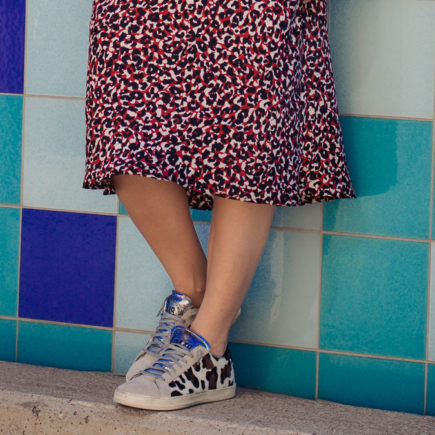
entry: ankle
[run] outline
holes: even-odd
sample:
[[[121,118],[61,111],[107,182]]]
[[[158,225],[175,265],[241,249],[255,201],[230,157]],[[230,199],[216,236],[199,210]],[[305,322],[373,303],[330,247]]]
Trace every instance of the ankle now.
[[[215,358],[219,358],[224,355],[227,347],[227,338],[226,334],[225,337],[221,336],[216,337],[215,334],[213,334],[200,328],[199,330],[195,327],[194,323],[190,327],[191,330],[199,335],[205,339],[208,343],[210,347],[210,351]]]
[[[174,286],[174,289],[179,292],[189,297],[196,308],[198,308],[201,304],[204,297],[205,289],[205,287],[188,287]]]

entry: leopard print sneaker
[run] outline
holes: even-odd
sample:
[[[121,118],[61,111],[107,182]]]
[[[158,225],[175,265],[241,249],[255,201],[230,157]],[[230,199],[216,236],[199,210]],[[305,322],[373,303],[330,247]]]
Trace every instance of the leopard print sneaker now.
[[[236,388],[233,364],[228,346],[224,355],[218,359],[211,353],[209,343],[198,334],[183,326],[175,326],[172,331],[170,343],[152,366],[144,370],[135,376],[129,381],[117,387],[114,394],[113,402],[132,407],[151,410],[172,410],[184,408],[197,404],[225,400],[235,396]]]
[[[141,371],[151,366],[158,358],[165,347],[169,344],[172,328],[176,325],[190,326],[197,313],[198,309],[194,307],[191,299],[187,296],[173,289],[171,294],[166,298],[158,314],[160,320],[156,329],[145,346],[137,356],[126,374],[126,380],[128,381]]]

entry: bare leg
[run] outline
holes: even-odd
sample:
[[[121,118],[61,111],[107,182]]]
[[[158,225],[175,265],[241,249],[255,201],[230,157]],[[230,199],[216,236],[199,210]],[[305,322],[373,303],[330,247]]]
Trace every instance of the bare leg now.
[[[190,214],[185,189],[176,183],[151,178],[138,175],[115,175],[113,180],[117,195],[135,224],[161,262],[171,279],[174,288],[190,297],[196,307],[200,305],[204,294],[206,277],[207,260],[199,241]]]
[[[216,356],[221,356],[225,351],[229,332],[232,322],[238,311],[246,294],[264,249],[269,232],[274,212],[276,207],[271,205],[250,203],[219,197],[215,197],[209,240],[206,291],[201,307],[190,328],[205,338],[210,344],[212,353]]]

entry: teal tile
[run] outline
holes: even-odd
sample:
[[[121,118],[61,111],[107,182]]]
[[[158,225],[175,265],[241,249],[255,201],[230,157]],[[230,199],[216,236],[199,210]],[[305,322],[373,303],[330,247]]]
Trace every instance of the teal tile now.
[[[320,353],[319,362],[318,398],[350,405],[403,412],[423,414],[424,394],[424,364],[411,362],[386,360],[375,358]]]
[[[120,201],[119,203],[119,214],[123,215],[127,215],[128,214],[125,208],[124,207]]]
[[[103,371],[111,371],[112,331],[83,327],[20,321],[19,325],[18,346],[18,362],[47,366],[80,370]]]
[[[324,230],[342,232],[429,239],[429,226],[432,138],[432,123],[420,121],[349,117],[342,117],[341,120],[351,175],[357,195],[357,199],[328,202],[324,204],[324,217],[323,226]]]
[[[426,410],[426,414],[429,415],[435,416],[435,364],[428,364],[427,387]]]
[[[117,200],[116,195],[103,195],[103,190],[82,189],[85,166],[85,124],[84,101],[74,100],[32,97],[26,99],[25,112],[25,121],[23,193],[23,202],[25,206],[66,210],[117,213]]]
[[[408,358],[425,359],[428,262],[429,248],[427,243],[345,236],[325,235],[323,247],[320,332],[320,348],[325,349]]]
[[[129,332],[119,331],[115,331],[115,344],[114,367],[114,373],[125,374],[142,348],[143,348],[150,338],[150,334]]]
[[[190,209],[191,215],[193,220],[196,221],[202,221],[211,222],[212,214],[212,210],[204,210]]]
[[[397,0],[330,0],[330,10],[329,31],[331,51],[337,88],[338,102],[343,113],[432,118],[434,86],[433,73],[435,65],[435,1]]]
[[[154,330],[157,325],[158,320],[156,316],[165,298],[172,290],[172,282],[157,257],[128,216],[120,216],[118,222],[118,236],[117,253],[116,276],[117,276],[115,310],[116,327],[149,331]],[[195,222],[195,228],[204,250],[207,251],[209,224]]]
[[[315,395],[316,367],[316,356],[315,352],[238,343],[231,342],[230,349],[234,363],[236,382],[237,386],[263,390],[278,393],[287,394],[310,399],[314,399]]]
[[[92,1],[86,0],[34,0],[27,3],[26,19],[27,23],[26,54],[26,78],[25,85],[26,93],[35,94],[72,96],[85,97],[87,63],[88,59],[88,45],[89,27],[92,5]]]
[[[241,316],[232,328],[230,337],[235,340],[288,346],[316,348],[318,343],[318,323],[320,280],[321,238],[320,233],[279,230],[272,229],[270,233],[262,256],[243,304]]]
[[[428,352],[428,359],[435,362],[435,242],[431,242],[431,259],[430,282],[430,292],[429,299],[430,303],[429,310],[429,329]]]
[[[15,361],[16,337],[16,321],[14,320],[0,319],[0,360],[7,361]]]
[[[0,207],[0,299],[0,315],[13,317],[17,315],[17,299],[18,277],[19,251],[20,209]]]
[[[22,132],[22,111],[23,101],[22,97],[14,96],[0,95],[0,135],[1,139],[0,144],[1,161],[0,170],[0,203],[11,204],[20,204],[21,186],[21,154]]]
[[[319,230],[321,229],[322,203],[317,203],[315,204],[306,204],[302,206],[286,207],[277,207],[273,219],[272,226],[279,227]]]

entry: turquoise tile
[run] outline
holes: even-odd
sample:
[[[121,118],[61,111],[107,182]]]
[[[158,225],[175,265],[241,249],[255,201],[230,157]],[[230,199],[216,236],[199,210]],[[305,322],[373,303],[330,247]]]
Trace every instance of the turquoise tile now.
[[[435,364],[428,364],[427,388],[426,410],[426,414],[429,415],[435,416]]]
[[[320,348],[325,349],[408,358],[425,359],[428,262],[429,248],[427,243],[357,237],[337,236],[324,235],[323,248],[320,333]]]
[[[148,341],[150,337],[150,334],[139,333],[119,331],[115,331],[115,344],[114,367],[114,373],[125,374],[140,351]]]
[[[358,199],[334,201],[324,204],[324,217],[323,226],[324,230],[379,235],[429,239],[429,226],[432,138],[432,123],[420,121],[350,117],[342,117],[341,120],[351,175]]]
[[[89,27],[92,5],[92,1],[86,0],[34,0],[27,3],[26,74],[25,88],[27,93],[35,94],[71,96],[85,97],[86,73],[88,57],[88,45]]]
[[[21,154],[22,132],[22,111],[23,101],[22,97],[14,96],[0,95],[0,137],[2,138],[0,142],[1,163],[0,168],[0,203],[13,204],[20,204],[21,176]]]
[[[196,221],[202,221],[211,222],[212,214],[212,210],[204,210],[190,209],[191,215],[193,220]]]
[[[434,86],[433,74],[435,65],[435,1],[397,0],[330,0],[330,12],[329,29],[331,52],[337,88],[338,102],[342,113],[432,118]]]
[[[242,306],[242,312],[240,317],[232,328],[230,336],[233,340],[264,343],[268,344],[316,348],[318,343],[318,323],[320,280],[321,237],[319,233],[277,230],[272,229],[269,234],[269,238],[245,300]]]
[[[15,361],[16,337],[16,320],[0,319],[0,360],[7,361]]]
[[[429,329],[428,352],[428,359],[434,361],[435,361],[435,242],[431,242],[431,254],[430,287],[430,292],[429,299],[430,303],[429,310]]]
[[[0,207],[0,299],[0,315],[13,317],[17,315],[17,300],[18,278],[19,250],[20,214],[20,210],[18,209]]]
[[[119,214],[126,215],[128,214],[126,210],[122,204],[123,203],[119,202]]]
[[[172,282],[158,259],[128,216],[120,216],[118,223],[118,237],[117,254],[116,277],[117,275],[115,310],[116,327],[150,331],[154,330],[158,322],[157,314],[165,298],[172,290]],[[195,228],[204,250],[207,249],[209,223],[196,223]]]
[[[386,360],[375,358],[320,353],[319,362],[318,398],[350,405],[403,412],[423,414],[424,394],[424,364],[411,362]]]
[[[83,327],[20,321],[19,325],[18,346],[18,362],[79,370],[104,371],[111,371],[112,331]]]
[[[255,345],[238,343],[231,342],[230,349],[234,363],[236,382],[238,386],[263,390],[278,393],[287,394],[310,399],[314,399],[315,395],[316,371],[316,356],[315,352]]]
[[[115,195],[109,195],[103,196],[103,190],[91,190],[82,188],[85,165],[85,126],[84,101],[59,99],[37,98],[27,98],[25,108],[25,141],[23,162],[24,166],[23,185],[23,203],[27,206],[82,211],[117,213],[117,199]]]

